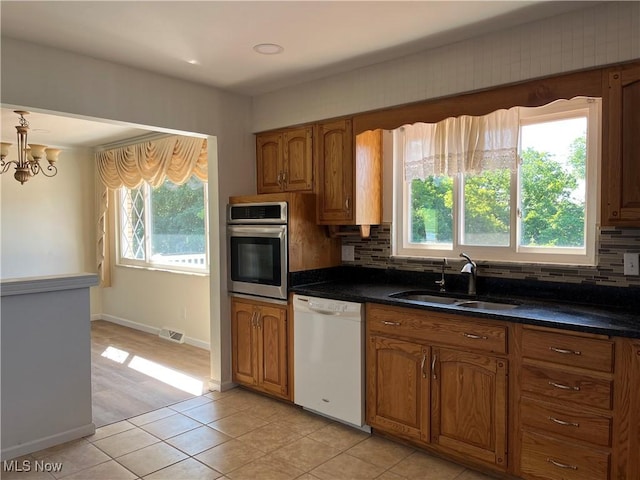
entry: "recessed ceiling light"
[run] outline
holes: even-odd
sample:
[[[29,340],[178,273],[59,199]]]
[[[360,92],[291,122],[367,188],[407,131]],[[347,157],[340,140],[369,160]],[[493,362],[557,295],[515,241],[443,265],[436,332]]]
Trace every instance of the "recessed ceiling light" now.
[[[267,43],[261,43],[263,44],[258,44],[253,47],[254,51],[261,54],[268,55],[273,55],[281,53],[285,50],[283,47],[277,44]]]
[[[198,65],[199,63],[198,61],[194,59],[189,59],[191,60],[186,60],[186,62],[192,65]]]

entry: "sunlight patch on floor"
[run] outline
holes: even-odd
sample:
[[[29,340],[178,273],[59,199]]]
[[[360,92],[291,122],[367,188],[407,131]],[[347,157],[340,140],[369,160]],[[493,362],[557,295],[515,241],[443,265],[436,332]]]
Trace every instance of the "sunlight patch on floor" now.
[[[203,382],[180,372],[176,371],[157,363],[138,356],[134,356],[128,366],[135,370],[169,385],[191,394],[200,396],[203,392]]]
[[[195,395],[201,395],[203,392],[204,382],[185,374],[139,356],[134,355],[129,362],[127,366],[139,372],[185,392]],[[112,346],[108,346],[101,355],[101,356],[120,364],[124,364],[130,356],[130,353]]]
[[[129,353],[125,351],[112,346],[109,346],[101,355],[101,356],[118,363],[123,364],[129,356]]]

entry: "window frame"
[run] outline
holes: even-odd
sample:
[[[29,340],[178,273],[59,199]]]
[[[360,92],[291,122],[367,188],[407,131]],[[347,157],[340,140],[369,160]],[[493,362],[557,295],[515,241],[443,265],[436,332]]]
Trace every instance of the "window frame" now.
[[[394,141],[393,158],[393,204],[392,257],[411,258],[455,258],[463,251],[477,260],[497,261],[501,263],[526,263],[593,266],[597,264],[596,251],[597,229],[600,212],[600,183],[602,98],[580,97],[563,102],[557,101],[538,107],[524,107],[521,111],[520,125],[560,119],[577,117],[579,112],[587,112],[587,151],[585,181],[585,247],[530,247],[518,245],[522,226],[518,214],[521,204],[521,189],[519,185],[521,170],[519,159],[517,170],[511,173],[510,232],[510,245],[505,247],[466,245],[461,243],[463,224],[463,202],[462,173],[453,177],[453,189],[454,207],[452,213],[452,230],[453,242],[450,248],[443,248],[445,244],[435,245],[411,243],[409,229],[411,210],[409,206],[410,184],[404,180],[402,142],[400,129],[393,130]],[[518,141],[519,151],[522,144]]]
[[[122,195],[123,189],[132,190],[124,185],[115,191],[116,215],[115,223],[116,225],[115,243],[116,251],[116,265],[126,267],[137,268],[156,271],[164,271],[176,273],[208,276],[210,271],[209,230],[209,218],[208,183],[200,180],[203,186],[204,205],[205,241],[205,264],[203,268],[195,267],[191,267],[187,265],[158,263],[152,261],[151,242],[152,221],[151,214],[151,194],[152,188],[148,183],[144,182],[140,185],[142,189],[144,205],[144,224],[145,228],[144,239],[144,244],[145,260],[142,260],[124,257],[122,251],[122,218],[123,214],[122,210],[123,206]]]

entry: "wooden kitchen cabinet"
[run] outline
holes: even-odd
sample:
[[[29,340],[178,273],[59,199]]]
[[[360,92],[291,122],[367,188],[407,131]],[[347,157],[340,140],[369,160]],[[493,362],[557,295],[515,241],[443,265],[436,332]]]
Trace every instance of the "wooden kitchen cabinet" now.
[[[360,225],[366,228],[371,225],[379,224],[381,220],[382,203],[382,141],[381,130],[368,131],[354,137],[351,120],[344,119],[317,124],[316,128],[316,146],[317,192],[318,196],[317,209],[317,220],[319,224],[330,225]]]
[[[613,436],[613,479],[617,480],[640,479],[640,350],[640,339],[616,338],[616,349],[616,386],[622,386],[614,391],[614,406],[615,418]]]
[[[432,402],[431,406],[432,424],[431,440],[433,444],[478,460],[484,463],[507,467],[507,447],[506,442],[507,420],[507,361],[504,359],[446,348],[433,348],[432,357]]]
[[[232,334],[232,375],[233,381],[266,393],[274,395],[282,398],[289,399],[288,377],[288,339],[287,306],[283,306],[239,298],[232,298],[231,307],[232,316],[231,320]]]
[[[506,351],[506,327],[482,320],[383,305],[367,304],[367,421],[374,428],[415,442],[425,448],[491,469],[504,472],[507,468],[507,433],[508,359],[490,353],[496,351]]]
[[[367,423],[373,427],[392,432],[404,438],[425,442],[429,442],[429,397],[430,379],[428,374],[430,354],[429,347],[396,339],[379,336],[370,336],[368,340],[367,367]]]
[[[614,367],[615,343],[606,336],[585,334],[531,326],[515,326],[517,349],[521,351],[520,366],[520,387],[516,394],[519,421],[514,425],[520,440],[520,452],[516,459],[516,473],[525,479],[548,480],[608,480],[612,478],[613,435],[615,386]]]
[[[602,216],[602,225],[640,227],[640,144],[639,140],[640,134],[640,65],[636,64],[620,68],[604,73],[603,100]]]
[[[300,128],[288,129],[281,131],[264,133],[256,135],[257,189],[257,194],[285,192],[313,192],[313,130],[310,126]]]

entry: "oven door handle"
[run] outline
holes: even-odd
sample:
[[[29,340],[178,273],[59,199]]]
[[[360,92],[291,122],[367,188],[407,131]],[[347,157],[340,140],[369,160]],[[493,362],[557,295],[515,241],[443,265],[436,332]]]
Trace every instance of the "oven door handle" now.
[[[227,225],[227,235],[230,237],[246,237],[283,238],[286,233],[286,225]]]

